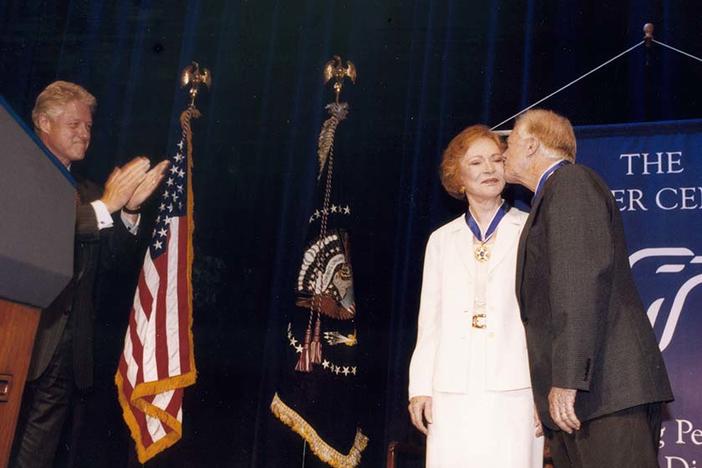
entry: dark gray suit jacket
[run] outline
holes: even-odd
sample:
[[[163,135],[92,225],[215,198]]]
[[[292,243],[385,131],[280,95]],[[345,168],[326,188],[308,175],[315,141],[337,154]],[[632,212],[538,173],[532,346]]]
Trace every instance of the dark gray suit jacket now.
[[[100,187],[89,181],[79,179],[78,190],[80,201],[77,205],[74,253],[74,274],[72,280],[51,305],[42,311],[29,370],[28,380],[34,380],[40,377],[47,367],[67,326],[72,337],[73,370],[76,386],[80,389],[85,389],[91,386],[93,382],[94,299],[94,287],[97,274],[101,268],[110,268],[117,264],[118,259],[136,247],[136,237],[128,232],[122,221],[115,216],[113,227],[99,230],[94,210],[89,203],[100,198],[102,191]]]
[[[517,264],[516,288],[526,332],[535,402],[542,421],[547,427],[557,428],[549,416],[547,396],[551,386],[578,389],[575,408],[577,417],[583,421],[648,402],[671,401],[673,397],[662,357],[633,280],[629,264],[621,216],[606,184],[595,172],[581,165],[574,164],[561,167],[547,181],[542,192],[534,202],[520,240]]]

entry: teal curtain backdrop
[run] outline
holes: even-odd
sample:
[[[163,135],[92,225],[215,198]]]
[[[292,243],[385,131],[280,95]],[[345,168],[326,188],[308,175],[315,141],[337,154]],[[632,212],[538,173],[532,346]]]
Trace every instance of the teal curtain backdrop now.
[[[343,98],[351,104],[350,117],[339,127],[337,155],[350,179],[354,218],[353,258],[366,393],[361,418],[370,440],[363,466],[382,466],[387,442],[416,437],[406,415],[407,367],[414,343],[424,244],[430,232],[464,208],[444,194],[436,174],[441,152],[452,136],[469,124],[483,122],[492,126],[642,39],[642,24],[653,21],[657,39],[699,55],[702,51],[699,21],[702,5],[696,0],[669,2],[661,0],[617,2],[522,0],[361,0],[229,1],[163,0],[65,1],[0,1],[0,93],[28,122],[36,93],[55,78],[76,81],[95,93],[99,103],[87,160],[75,169],[97,181],[104,181],[112,167],[142,153],[160,161],[170,138],[169,127],[182,109],[176,108],[179,70],[193,59],[212,70],[214,85],[197,99],[204,116],[194,123],[196,224],[195,303],[194,335],[199,376],[196,385],[185,390],[184,438],[147,466],[301,466],[296,460],[276,460],[276,448],[267,443],[272,423],[268,408],[285,343],[282,311],[293,299],[293,287],[313,197],[316,174],[316,140],[331,93],[322,87],[321,67],[334,53],[353,61],[359,70],[358,83],[344,87]],[[700,118],[702,67],[692,60],[656,46],[639,49],[543,104],[570,117],[575,125]],[[101,284],[99,299],[96,389],[81,401],[84,412],[78,466],[126,466],[132,445],[118,409],[112,378],[121,347],[138,264],[139,258],[124,273],[110,275]]]

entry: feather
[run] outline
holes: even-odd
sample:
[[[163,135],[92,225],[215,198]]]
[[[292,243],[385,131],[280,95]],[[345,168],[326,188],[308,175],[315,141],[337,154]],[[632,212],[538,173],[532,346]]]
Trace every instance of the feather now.
[[[335,66],[334,65],[334,60],[329,60],[325,65],[323,71],[324,80],[324,84],[326,84],[334,75]]]
[[[331,116],[323,123],[318,140],[318,152],[317,150],[319,164],[318,181],[321,176],[325,166],[329,154],[334,142],[335,132],[339,122],[345,119],[348,113],[348,103],[332,103],[325,106]]]
[[[347,66],[345,72],[346,75],[351,79],[352,83],[354,83],[355,85],[357,75],[355,66],[351,61],[347,61]]]

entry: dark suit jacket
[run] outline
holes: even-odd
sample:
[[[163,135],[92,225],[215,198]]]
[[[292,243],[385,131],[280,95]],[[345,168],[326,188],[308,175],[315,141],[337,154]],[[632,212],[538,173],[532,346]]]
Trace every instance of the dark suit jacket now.
[[[549,416],[547,396],[551,386],[578,389],[575,408],[577,417],[583,421],[630,407],[651,402],[670,401],[673,397],[662,357],[634,283],[630,268],[621,217],[608,187],[595,172],[581,165],[574,164],[561,167],[547,181],[542,192],[534,202],[520,240],[517,264],[516,288],[526,332],[534,397],[540,417],[548,427],[557,428]]]
[[[89,181],[79,179],[78,192],[80,200],[77,204],[74,252],[74,274],[72,280],[48,308],[42,311],[34,346],[29,372],[28,380],[36,380],[45,370],[54,353],[63,333],[67,331],[71,333],[73,348],[73,367],[75,383],[79,389],[86,389],[92,385],[93,377],[94,300],[93,296],[96,277],[101,268],[109,268],[116,264],[118,259],[136,246],[136,237],[128,232],[119,216],[115,216],[113,228],[98,230],[95,212],[89,203],[100,198],[102,191],[100,187]]]

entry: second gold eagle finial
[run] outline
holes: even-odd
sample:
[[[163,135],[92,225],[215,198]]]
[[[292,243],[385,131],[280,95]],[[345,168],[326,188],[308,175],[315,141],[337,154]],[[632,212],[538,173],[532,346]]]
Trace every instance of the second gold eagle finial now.
[[[336,102],[339,103],[339,97],[343,86],[343,82],[346,76],[355,84],[357,74],[355,65],[350,61],[346,61],[345,67],[342,60],[338,55],[334,55],[332,59],[325,64],[323,72],[324,74],[324,84],[328,83],[333,77],[334,81],[333,88],[336,94]]]
[[[199,91],[200,85],[203,84],[210,89],[212,78],[210,71],[205,68],[200,68],[197,62],[193,61],[190,65],[186,66],[181,73],[181,87],[190,86],[189,93],[191,99],[190,106],[194,108],[195,99]]]

